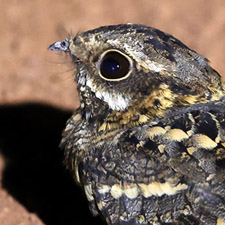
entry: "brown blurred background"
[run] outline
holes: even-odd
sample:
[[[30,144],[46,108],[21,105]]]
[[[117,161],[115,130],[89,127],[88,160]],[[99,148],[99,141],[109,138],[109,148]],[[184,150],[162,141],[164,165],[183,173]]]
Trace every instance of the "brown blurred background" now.
[[[177,0],[114,0],[110,1],[90,0],[54,0],[0,0],[0,47],[1,51],[0,58],[0,163],[0,225],[39,225],[101,224],[97,218],[92,220],[85,201],[79,188],[75,188],[70,177],[62,166],[62,153],[58,148],[61,132],[67,119],[75,108],[79,105],[73,81],[73,69],[69,60],[64,56],[60,56],[47,50],[48,46],[55,41],[63,39],[69,34],[94,28],[102,25],[124,23],[140,23],[155,27],[172,34],[190,47],[208,58],[213,66],[221,75],[225,76],[225,0],[191,0],[187,1]]]

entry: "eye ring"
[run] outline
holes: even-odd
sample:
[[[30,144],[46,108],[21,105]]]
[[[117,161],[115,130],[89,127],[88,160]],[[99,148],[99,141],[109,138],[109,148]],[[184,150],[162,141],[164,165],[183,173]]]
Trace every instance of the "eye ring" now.
[[[109,81],[120,81],[125,79],[128,78],[132,71],[133,63],[133,62],[130,57],[129,57],[120,51],[116,49],[109,49],[102,53],[98,61],[98,68],[99,76],[103,79]]]

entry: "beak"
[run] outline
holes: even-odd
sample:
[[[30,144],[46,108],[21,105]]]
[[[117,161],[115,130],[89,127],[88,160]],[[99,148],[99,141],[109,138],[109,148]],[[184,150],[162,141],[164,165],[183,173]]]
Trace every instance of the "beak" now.
[[[52,44],[48,47],[49,50],[56,51],[63,51],[65,52],[70,51],[69,46],[70,44],[68,40],[67,39],[65,40],[56,42]]]

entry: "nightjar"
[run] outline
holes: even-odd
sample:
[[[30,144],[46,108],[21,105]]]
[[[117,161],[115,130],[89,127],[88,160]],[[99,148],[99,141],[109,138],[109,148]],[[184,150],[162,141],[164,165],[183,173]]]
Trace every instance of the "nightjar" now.
[[[188,224],[220,225],[225,224],[225,83],[220,76],[209,64],[207,59],[190,49],[176,38],[159,30],[147,26],[131,24],[122,24],[113,26],[106,26],[82,33],[51,45],[49,49],[55,51],[63,51],[70,55],[76,70],[75,78],[80,98],[80,106],[69,120],[63,133],[61,145],[65,152],[65,164],[71,171],[75,180],[85,191],[93,215],[101,215],[109,225],[168,224],[175,225]]]

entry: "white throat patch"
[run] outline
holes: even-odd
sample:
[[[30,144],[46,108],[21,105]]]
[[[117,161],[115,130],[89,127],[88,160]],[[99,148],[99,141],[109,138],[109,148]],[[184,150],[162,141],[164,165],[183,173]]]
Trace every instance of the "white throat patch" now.
[[[115,94],[115,95],[108,93],[110,92],[104,91],[100,92],[98,91],[96,86],[94,85],[93,84],[92,80],[89,78],[86,83],[86,84],[91,90],[91,91],[95,93],[96,97],[106,102],[112,110],[124,110],[127,108],[128,108],[130,100],[130,96],[125,96],[125,97],[120,94]]]

